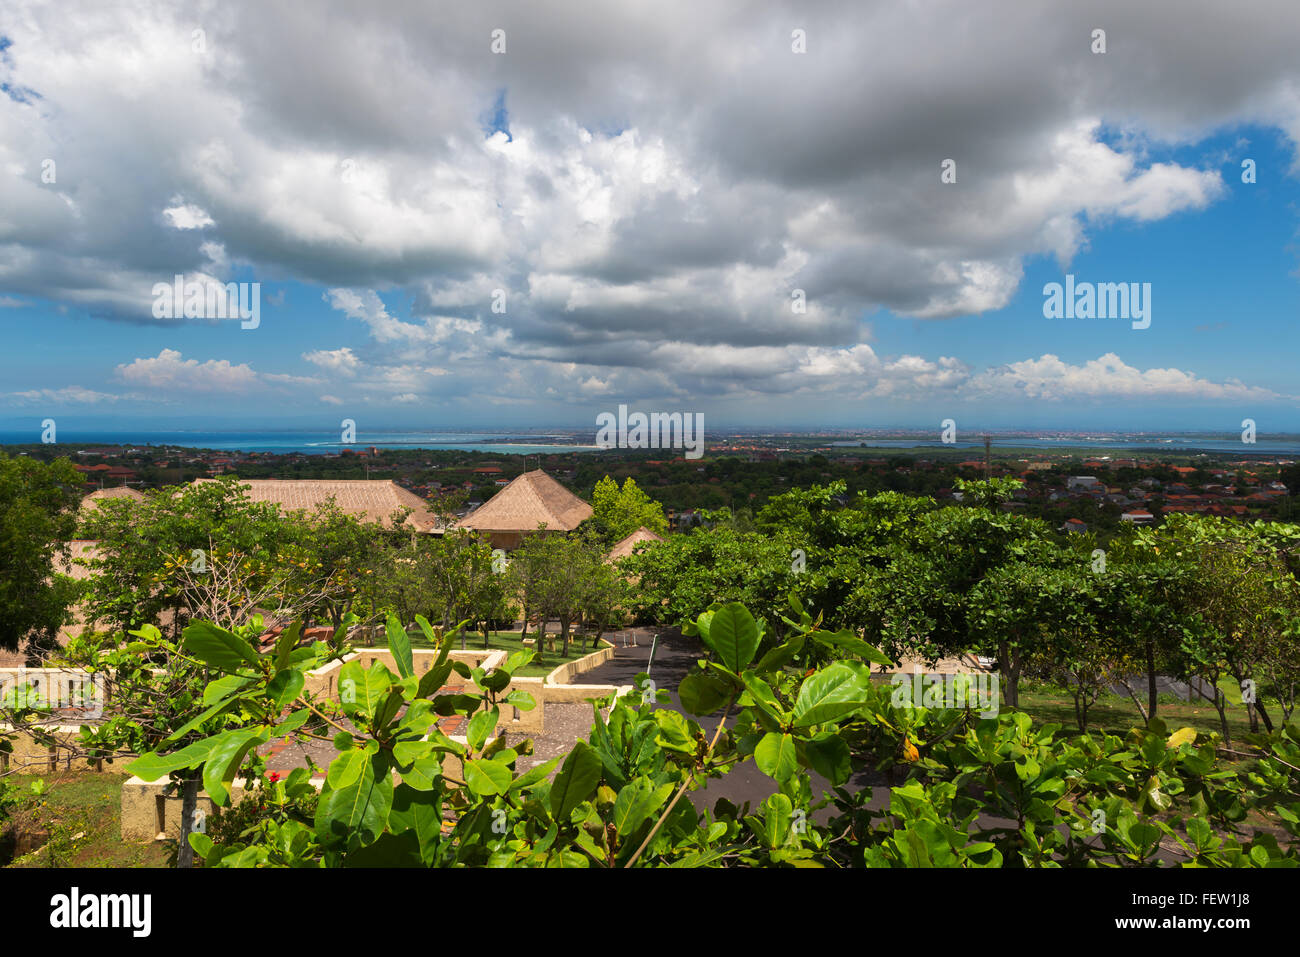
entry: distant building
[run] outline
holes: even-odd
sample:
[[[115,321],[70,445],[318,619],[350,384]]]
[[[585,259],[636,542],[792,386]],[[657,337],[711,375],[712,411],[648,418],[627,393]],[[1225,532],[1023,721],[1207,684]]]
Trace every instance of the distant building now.
[[[487,537],[494,548],[512,549],[518,547],[526,536],[537,532],[539,525],[544,524],[549,532],[570,532],[593,514],[591,506],[579,498],[542,470],[538,469],[518,476],[485,503],[457,522],[455,527],[476,531]]]
[[[662,537],[644,527],[640,527],[614,545],[608,554],[607,560],[613,562],[633,554],[636,546],[644,542],[663,541]]]
[[[1078,519],[1070,518],[1061,526],[1060,531],[1070,533],[1085,533],[1088,528],[1086,523]]]
[[[125,498],[134,501],[141,501],[145,497],[140,491],[126,486],[104,489],[92,492],[84,497],[80,505],[83,515],[92,511],[103,501],[109,499]]]
[[[1121,515],[1121,520],[1136,525],[1151,525],[1155,520],[1153,514],[1147,511],[1141,510],[1128,511]]]
[[[341,511],[365,521],[379,522],[389,527],[392,514],[399,508],[410,509],[405,525],[423,533],[442,532],[441,523],[425,500],[390,480],[318,480],[246,479],[239,483],[246,488],[250,501],[275,503],[286,511],[298,510],[315,511],[331,498]],[[195,484],[212,481],[208,479],[198,479]]]
[[[1073,491],[1084,491],[1098,488],[1100,484],[1097,478],[1093,476],[1070,476],[1067,480],[1067,489]]]

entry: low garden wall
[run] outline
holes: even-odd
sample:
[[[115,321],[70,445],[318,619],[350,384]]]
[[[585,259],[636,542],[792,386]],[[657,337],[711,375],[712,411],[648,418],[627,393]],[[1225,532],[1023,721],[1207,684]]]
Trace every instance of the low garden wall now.
[[[56,723],[41,725],[41,733],[55,739],[53,744],[40,740],[28,733],[21,732],[11,738],[12,753],[0,755],[0,771],[9,771],[26,774],[43,774],[66,770],[86,770],[93,771],[114,770],[113,766],[103,762],[93,762],[74,756],[80,734],[80,725]],[[0,732],[12,731],[11,726],[0,723]]]
[[[535,705],[532,710],[525,710],[509,705],[502,705],[496,733],[507,731],[530,734],[540,733],[544,726],[544,709],[546,697],[543,679],[515,677],[500,696],[514,689],[524,690],[532,695]],[[396,675],[397,669],[396,662],[390,650],[385,648],[366,648],[354,652],[341,660],[305,674],[305,690],[337,700],[338,694],[337,681],[343,664],[356,660],[366,669],[379,661]],[[482,667],[489,670],[503,665],[509,656],[502,650],[467,649],[450,651],[449,658],[472,667]],[[412,665],[416,675],[426,674],[437,660],[438,651],[428,650],[412,650]],[[462,682],[467,692],[479,691],[473,681],[453,675],[451,682]]]
[[[179,789],[165,778],[151,782],[133,776],[123,783],[121,794],[121,836],[123,841],[141,842],[179,839],[182,805],[182,795]],[[201,813],[200,821],[210,820],[217,808],[205,791],[199,791],[195,809]],[[231,808],[248,796],[246,779],[236,778],[229,788]],[[455,756],[448,754],[443,759],[443,773],[458,777],[461,772],[460,762]],[[311,779],[311,783],[319,790],[324,782],[324,776]],[[467,745],[465,737],[451,736],[452,740]]]
[[[564,663],[551,671],[546,677],[544,692],[546,700],[553,703],[580,703],[588,699],[616,693],[619,689],[613,685],[579,684],[572,683],[573,678],[612,659],[615,654],[615,646],[606,643],[606,646],[576,660]]]

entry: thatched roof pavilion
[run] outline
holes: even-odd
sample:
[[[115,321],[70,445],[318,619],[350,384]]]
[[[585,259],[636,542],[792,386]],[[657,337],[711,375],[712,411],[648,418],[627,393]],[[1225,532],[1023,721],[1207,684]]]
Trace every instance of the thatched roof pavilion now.
[[[243,479],[238,483],[244,486],[251,501],[276,503],[285,511],[299,510],[314,511],[332,497],[339,509],[364,521],[380,522],[388,527],[391,514],[397,509],[403,507],[411,509],[405,523],[421,532],[441,531],[440,521],[424,499],[390,480],[321,480]],[[212,479],[199,479],[195,482],[208,482]]]
[[[544,524],[548,531],[569,532],[592,515],[592,507],[539,468],[518,476],[480,507],[458,522],[455,527],[469,529],[488,536],[493,547],[509,549],[517,547],[526,535],[536,532],[539,525]]]
[[[634,553],[635,546],[643,542],[664,541],[661,536],[642,526],[615,544],[608,553],[607,560],[611,562],[615,562]]]
[[[109,499],[125,498],[134,501],[141,501],[144,497],[143,493],[136,489],[126,486],[97,490],[86,495],[82,500],[80,506],[82,512],[87,513],[98,507],[100,502]]]

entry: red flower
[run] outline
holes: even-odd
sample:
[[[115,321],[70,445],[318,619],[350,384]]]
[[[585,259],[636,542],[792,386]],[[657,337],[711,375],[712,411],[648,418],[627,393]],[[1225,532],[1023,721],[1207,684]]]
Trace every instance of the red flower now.
[[[270,772],[267,777],[269,782],[274,783],[280,781],[283,777],[282,773],[277,771],[278,772]]]

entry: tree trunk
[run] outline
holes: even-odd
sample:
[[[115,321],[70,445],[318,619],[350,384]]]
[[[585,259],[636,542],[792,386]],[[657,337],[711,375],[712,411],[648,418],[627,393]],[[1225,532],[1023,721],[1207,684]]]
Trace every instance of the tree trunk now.
[[[1155,664],[1154,641],[1148,640],[1146,644],[1148,688],[1148,721],[1157,715],[1158,695]]]
[[[998,652],[999,670],[1006,685],[1004,696],[1008,705],[1014,708],[1018,707],[1018,688],[1019,666],[1013,663],[1014,654],[1007,642],[1003,641],[998,644]]]
[[[1274,730],[1273,725],[1269,716],[1258,697],[1253,704],[1253,708],[1258,711],[1259,717],[1263,721],[1266,731],[1271,734]]]
[[[193,830],[194,819],[201,780],[200,774],[196,771],[182,782],[182,802],[180,826],[180,834],[177,863],[177,868],[192,868],[194,864],[194,852],[188,840],[188,836]]]
[[[1214,703],[1220,717],[1221,725],[1223,732],[1225,745],[1230,749],[1232,745],[1230,732],[1226,714],[1226,697],[1218,687],[1216,682],[1214,687],[1215,693]]]

